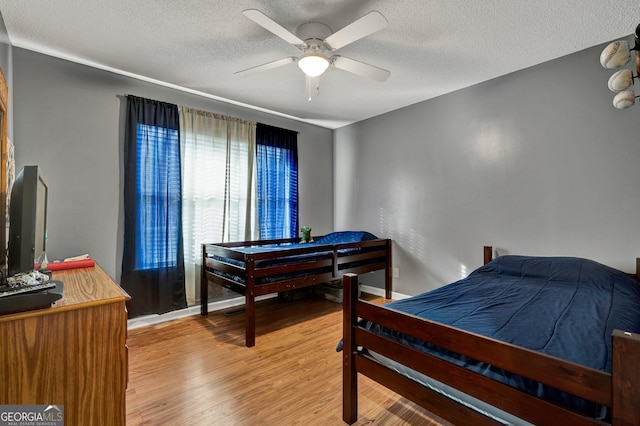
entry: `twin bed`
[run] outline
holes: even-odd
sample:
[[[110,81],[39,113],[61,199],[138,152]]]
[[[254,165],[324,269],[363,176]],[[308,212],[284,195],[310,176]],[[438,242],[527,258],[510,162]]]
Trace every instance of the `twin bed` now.
[[[391,298],[391,240],[377,238],[369,233],[348,231],[319,236],[314,243],[301,244],[295,239],[204,244],[201,281],[202,315],[207,315],[208,282],[212,282],[246,296],[246,346],[255,346],[255,297],[343,278],[343,420],[350,425],[358,419],[358,374],[363,374],[455,424],[553,424],[566,425],[597,424],[636,425],[640,424],[640,348],[640,283],[637,272],[632,276],[586,259],[561,257],[502,256],[491,260],[491,247],[485,247],[485,264],[464,279],[424,294],[378,306],[358,298],[358,274],[380,270],[385,270],[385,298]]]
[[[255,297],[333,281],[341,278],[346,272],[359,274],[381,270],[385,270],[385,294],[388,300],[391,296],[391,240],[378,238],[370,233],[361,231],[343,231],[316,237],[313,243],[299,243],[299,239],[262,240],[202,245],[201,296],[201,315],[208,315],[208,283],[212,282],[245,296],[246,300],[245,327],[245,340],[247,348],[254,346],[256,332]]]
[[[485,265],[464,279],[424,294],[382,305],[377,305],[358,299],[356,274],[347,274],[343,279],[344,298],[343,369],[343,420],[350,425],[357,420],[358,374],[363,374],[455,424],[599,424],[640,425],[640,334],[640,290],[638,278],[586,259],[557,257],[502,256],[491,260],[491,247],[485,247]]]

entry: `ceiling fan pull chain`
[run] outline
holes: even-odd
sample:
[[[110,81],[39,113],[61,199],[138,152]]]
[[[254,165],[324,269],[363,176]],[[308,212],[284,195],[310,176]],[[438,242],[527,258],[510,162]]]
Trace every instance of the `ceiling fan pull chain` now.
[[[314,97],[319,95],[319,76],[313,77],[306,75],[305,78],[305,83],[307,99],[308,102],[311,102]]]

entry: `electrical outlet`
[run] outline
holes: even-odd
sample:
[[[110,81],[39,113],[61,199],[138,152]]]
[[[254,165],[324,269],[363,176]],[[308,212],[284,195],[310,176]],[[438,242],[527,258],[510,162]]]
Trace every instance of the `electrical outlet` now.
[[[392,274],[393,278],[399,278],[400,273],[399,268],[395,267],[393,268],[392,269]]]

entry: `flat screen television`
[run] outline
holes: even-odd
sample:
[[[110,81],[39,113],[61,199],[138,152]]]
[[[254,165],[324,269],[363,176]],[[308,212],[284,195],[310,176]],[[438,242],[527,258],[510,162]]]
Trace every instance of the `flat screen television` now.
[[[9,201],[9,231],[7,269],[8,277],[21,273],[28,273],[34,270],[34,264],[37,257],[46,250],[47,208],[48,187],[39,167],[31,165],[23,168],[17,176],[13,184]]]

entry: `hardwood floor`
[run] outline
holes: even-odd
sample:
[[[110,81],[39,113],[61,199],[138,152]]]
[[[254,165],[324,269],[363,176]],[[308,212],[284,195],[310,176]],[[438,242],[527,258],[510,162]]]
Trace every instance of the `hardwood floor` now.
[[[129,426],[150,425],[342,425],[342,371],[341,354],[334,350],[342,334],[342,306],[316,297],[290,302],[272,299],[258,303],[256,347],[244,347],[244,313],[226,315],[222,312],[212,312],[207,317],[195,316],[129,331],[129,380],[127,394],[127,422]],[[405,399],[364,377],[360,377],[359,420],[355,425],[435,425],[448,424]]]

